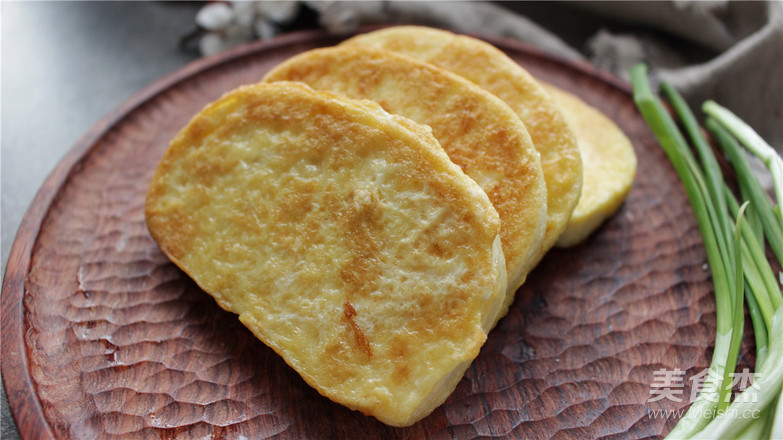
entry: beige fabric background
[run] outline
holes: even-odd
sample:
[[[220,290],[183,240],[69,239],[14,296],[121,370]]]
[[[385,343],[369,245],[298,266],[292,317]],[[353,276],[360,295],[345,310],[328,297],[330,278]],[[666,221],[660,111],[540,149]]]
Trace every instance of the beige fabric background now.
[[[783,151],[783,1],[679,1],[560,2],[547,5],[510,2],[307,2],[321,13],[319,20],[322,26],[334,32],[347,32],[362,24],[379,23],[415,23],[436,25],[464,31],[515,38],[568,58],[589,60],[599,67],[628,80],[630,67],[640,61],[648,62],[654,76],[669,82],[682,92],[694,108],[707,99],[713,99],[732,110],[748,122],[779,151]],[[535,6],[556,10],[563,20],[575,21],[584,27],[599,29],[595,34],[580,40],[568,36],[569,30],[561,28],[552,30],[518,13],[533,10]]]
[[[349,33],[366,24],[424,24],[484,35],[514,38],[563,57],[592,62],[595,66],[628,80],[630,67],[642,60],[649,65],[653,82],[664,80],[675,86],[685,97],[699,116],[702,102],[712,99],[730,109],[751,125],[778,151],[783,151],[783,0],[751,1],[704,0],[669,0],[660,1],[490,2],[420,1],[303,1],[210,3],[199,12],[196,22],[204,32],[199,43],[201,54],[210,54],[254,38],[269,38],[278,33],[303,28],[321,27],[335,34]]]

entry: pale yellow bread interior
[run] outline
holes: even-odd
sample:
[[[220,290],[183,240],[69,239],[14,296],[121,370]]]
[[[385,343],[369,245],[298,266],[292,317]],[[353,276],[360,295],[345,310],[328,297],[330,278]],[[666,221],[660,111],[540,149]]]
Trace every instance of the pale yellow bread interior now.
[[[500,216],[502,241],[509,281],[508,295],[500,315],[505,314],[516,290],[523,281],[532,262],[537,256],[546,226],[546,190],[539,157],[523,124],[515,113],[501,100],[461,77],[429,64],[390,52],[371,48],[341,46],[309,51],[291,58],[269,72],[264,81],[288,80],[304,82],[316,89],[333,91],[354,98],[370,99],[378,103],[386,110],[431,127],[433,134],[452,160],[486,192]]]
[[[631,141],[612,120],[577,96],[549,84],[542,83],[558,105],[565,118],[577,137],[583,163],[583,188],[581,197],[564,233],[559,238],[557,246],[566,247],[578,244],[586,238],[608,218],[617,211],[629,192],[636,174],[637,160]]]
[[[526,126],[535,147],[541,155],[541,163],[547,190],[547,226],[542,245],[531,265],[530,270],[555,243],[565,228],[581,194],[582,180],[582,163],[575,138],[555,104],[543,88],[528,72],[497,48],[478,39],[432,28],[417,26],[396,26],[359,35],[345,41],[341,45],[363,46],[389,50],[433,64],[464,77],[497,96],[508,104],[519,116]]]
[[[504,299],[507,280],[499,236],[499,216],[480,187],[451,162],[426,127],[387,113],[375,104],[314,91],[302,85],[284,82],[240,87],[207,106],[173,139],[151,181],[145,211],[148,229],[162,250],[225,309],[233,312],[261,340],[272,348],[312,386],[326,397],[395,426],[408,426],[431,412],[448,397],[480,349]]]

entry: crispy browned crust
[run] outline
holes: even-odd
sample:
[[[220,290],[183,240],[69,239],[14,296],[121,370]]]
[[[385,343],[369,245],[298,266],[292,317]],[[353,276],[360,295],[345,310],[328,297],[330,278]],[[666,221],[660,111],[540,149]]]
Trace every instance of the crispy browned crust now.
[[[538,254],[546,223],[546,189],[538,155],[525,127],[513,110],[496,97],[461,77],[429,64],[386,51],[370,48],[342,46],[309,51],[287,60],[266,75],[264,81],[290,80],[304,82],[316,89],[333,91],[354,98],[369,99],[379,103],[385,110],[427,125],[453,161],[469,176],[478,182],[498,212],[502,223],[501,236],[511,288],[507,305]]]
[[[282,356],[312,386],[331,399],[395,426],[409,425],[428,414],[449,395],[484,342],[490,322],[502,303],[506,281],[499,235],[499,217],[482,190],[453,164],[425,128],[382,111],[377,105],[312,90],[298,83],[249,85],[230,92],[198,113],[172,142],[150,184],[146,206],[147,227],[162,250],[225,309],[234,312],[255,335]]]
[[[519,116],[527,127],[535,147],[541,155],[541,163],[547,190],[547,227],[540,251],[529,269],[553,246],[565,228],[579,200],[582,184],[582,165],[576,139],[556,105],[543,88],[527,71],[497,48],[478,39],[441,30],[418,26],[395,26],[356,36],[341,44],[349,46],[363,46],[389,50],[433,64],[464,77],[497,96],[508,104]]]

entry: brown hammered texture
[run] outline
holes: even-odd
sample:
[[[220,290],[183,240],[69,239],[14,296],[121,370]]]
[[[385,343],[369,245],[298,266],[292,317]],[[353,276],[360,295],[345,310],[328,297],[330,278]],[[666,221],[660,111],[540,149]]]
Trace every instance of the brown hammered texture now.
[[[504,47],[511,56],[552,83],[576,92],[614,118],[633,140],[640,160],[636,183],[622,210],[581,247],[551,252],[530,277],[507,316],[491,334],[484,348],[448,401],[423,421],[407,429],[391,428],[321,397],[276,355],[167,260],[147,233],[143,215],[144,198],[150,176],[169,140],[199,108],[239,84],[254,82],[281,59],[320,44],[312,40],[259,50],[199,71],[162,91],[112,125],[74,169],[49,210],[34,246],[24,299],[28,366],[45,418],[55,435],[61,438],[295,439],[652,438],[668,432],[676,421],[650,417],[650,410],[684,408],[688,401],[648,403],[654,370],[680,368],[692,375],[708,365],[714,329],[714,304],[700,236],[681,186],[635,110],[628,94],[595,77],[516,48]]]

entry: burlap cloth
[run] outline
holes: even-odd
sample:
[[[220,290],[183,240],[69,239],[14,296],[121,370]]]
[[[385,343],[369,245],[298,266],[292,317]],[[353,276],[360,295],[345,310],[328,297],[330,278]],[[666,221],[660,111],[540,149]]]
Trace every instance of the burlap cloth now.
[[[590,61],[596,66],[628,80],[630,67],[641,60],[649,64],[654,79],[666,80],[680,90],[695,110],[705,99],[712,99],[729,108],[749,123],[778,151],[783,150],[783,0],[752,2],[675,0],[671,1],[584,2],[400,2],[396,1],[370,2],[306,1],[292,7],[292,2],[280,3],[233,3],[234,21],[248,24],[245,29],[235,26],[231,32],[220,29],[201,45],[202,52],[213,52],[251,38],[265,38],[290,29],[286,24],[302,20],[302,9],[310,13],[309,26],[316,25],[336,33],[348,33],[365,24],[394,23],[424,24],[487,35],[515,38],[563,57]]]

